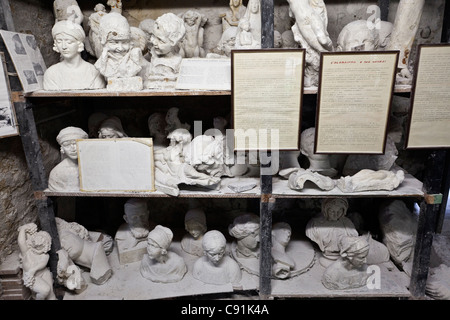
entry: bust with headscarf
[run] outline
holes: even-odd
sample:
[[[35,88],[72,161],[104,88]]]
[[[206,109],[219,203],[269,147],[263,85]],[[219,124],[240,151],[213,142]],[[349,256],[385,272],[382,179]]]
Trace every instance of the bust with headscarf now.
[[[169,250],[173,237],[173,233],[169,228],[159,225],[157,225],[153,230],[149,232],[147,239],[147,252],[143,257],[140,267],[140,272],[143,277],[154,282],[165,283],[169,283],[181,281],[187,271],[187,267],[182,257],[176,253]]]
[[[88,139],[88,134],[80,128],[76,127],[66,127],[60,131],[56,139],[61,147],[61,155],[63,160],[51,170],[48,182],[48,189],[51,191],[80,191],[78,164],[78,156],[76,142],[77,139]]]
[[[207,230],[206,218],[204,210],[200,208],[195,208],[187,211],[185,217],[185,228],[188,233],[184,235],[181,241],[181,246],[184,251],[190,254],[197,256],[203,256],[203,251],[202,242],[203,236]]]
[[[61,54],[61,61],[47,69],[44,75],[44,80],[43,84],[44,90],[71,90],[100,89],[105,88],[105,80],[98,70],[90,63],[82,59],[81,53],[84,49],[85,32],[80,25],[69,20],[64,20],[56,23],[52,29],[52,34],[54,41],[54,51]]]

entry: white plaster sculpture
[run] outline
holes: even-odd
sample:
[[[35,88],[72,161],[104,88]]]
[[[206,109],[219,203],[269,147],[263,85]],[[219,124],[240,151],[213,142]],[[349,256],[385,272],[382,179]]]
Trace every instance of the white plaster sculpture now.
[[[299,44],[295,41],[294,35],[292,30],[286,30],[281,34],[282,42],[282,48],[288,49],[293,48],[299,48]]]
[[[58,258],[57,271],[57,277],[58,283],[62,284],[68,289],[78,294],[84,291],[88,286],[84,278],[83,278],[81,269],[75,264],[69,256],[68,251],[61,249],[57,251]]]
[[[341,256],[326,269],[322,277],[322,284],[327,288],[331,290],[344,290],[358,288],[365,286],[370,273],[367,272],[367,267],[366,260],[369,250],[369,244],[364,237],[343,236],[339,241],[339,255]]]
[[[110,6],[110,12],[115,12],[121,14],[122,14],[123,7],[122,0],[108,0],[107,3],[108,6]]]
[[[378,155],[348,155],[346,161],[342,170],[342,175],[353,175],[363,169],[380,170],[390,170],[394,168],[395,162],[398,157],[398,151],[396,145],[401,140],[394,138],[397,133],[389,133],[386,140],[385,153]]]
[[[49,256],[48,252],[51,246],[51,236],[45,231],[38,231],[37,225],[34,223],[29,223],[18,227],[18,244],[20,251],[21,266],[23,273],[22,279],[25,286],[31,290],[35,300],[56,300],[56,297],[53,291],[53,275],[47,267]]]
[[[242,272],[237,262],[228,255],[226,253],[226,239],[220,231],[212,230],[205,233],[202,242],[204,253],[204,255],[195,261],[192,273],[194,278],[204,283],[219,285],[231,284],[236,285],[242,280]]]
[[[69,20],[64,20],[56,23],[52,29],[52,35],[54,42],[53,50],[59,53],[63,60],[53,65],[46,70],[44,74],[43,86],[44,90],[74,90],[97,89],[105,88],[105,80],[98,70],[90,63],[82,59],[81,53],[84,49],[85,32],[81,26]]]
[[[411,274],[412,263],[414,254],[414,250],[416,238],[416,234],[418,222],[418,217],[406,205],[404,201],[400,200],[389,200],[384,202],[383,202],[379,209],[378,218],[382,236],[382,241],[388,249],[392,260],[403,269],[406,273]]]
[[[204,27],[207,21],[207,17],[203,15],[197,11],[189,10],[180,17],[183,19],[185,28],[186,29],[185,36],[180,42],[180,54],[182,58],[202,58],[206,56],[206,52],[203,46],[204,42]]]
[[[344,198],[329,198],[322,201],[322,207],[320,215],[312,218],[307,222],[305,233],[308,238],[317,244],[322,254],[319,261],[322,266],[327,267],[339,257],[339,238],[346,236],[351,236],[353,237],[360,236],[352,221],[346,216],[348,208],[348,201]],[[381,243],[373,239],[369,232],[365,235],[362,235],[370,245],[370,249],[368,259],[372,264],[378,264],[389,260],[389,254],[387,248]]]
[[[184,235],[181,241],[181,246],[184,251],[192,255],[198,256],[202,256],[204,252],[203,251],[202,242],[204,234],[207,230],[206,217],[204,210],[200,208],[195,208],[187,211],[185,215],[185,229],[188,233]]]
[[[118,117],[114,116],[111,116],[102,121],[99,126],[98,133],[98,138],[103,139],[111,139],[128,137],[123,128],[121,121]]]
[[[291,238],[292,231],[290,225],[284,222],[277,222],[272,227],[272,244],[271,253],[273,260],[272,272],[275,277],[281,279],[285,279],[290,277],[291,272],[295,267],[295,262],[293,258],[289,256],[286,252],[286,248],[288,245]]]
[[[123,218],[125,221],[118,229],[115,235],[115,239],[119,256],[119,260],[121,264],[131,263],[136,261],[140,261],[146,252],[146,242],[148,234],[150,230],[149,211],[146,199],[136,198],[130,198],[124,205],[124,213]]]
[[[395,17],[391,36],[388,44],[384,50],[399,50],[400,52],[397,68],[397,76],[396,80],[398,84],[412,84],[412,74],[409,69],[409,65],[412,48],[421,18],[425,0],[400,0]]]
[[[235,50],[236,40],[236,36],[238,28],[236,25],[236,27],[232,26],[223,32],[215,48],[214,48],[205,56],[208,58],[213,58],[217,59],[221,58],[223,59],[227,59],[231,57],[231,50]]]
[[[229,5],[230,9],[231,10],[219,16],[222,18],[222,32],[224,32],[230,27],[237,27],[240,20],[245,13],[247,8],[243,5],[242,0],[230,0]]]
[[[323,175],[317,172],[312,171],[309,169],[303,169],[301,168],[290,174],[288,180],[288,188],[295,190],[301,190],[308,186],[308,182],[310,182],[314,185],[318,187],[319,189],[328,191],[333,189],[336,185],[335,181],[329,177]]]
[[[220,177],[214,177],[198,171],[191,165],[184,161],[183,150],[191,141],[191,134],[185,129],[180,128],[173,131],[169,134],[170,144],[167,148],[155,150],[154,154],[155,164],[155,178],[157,189],[168,194],[175,195],[179,195],[179,190],[178,185],[182,183],[189,185],[197,185],[209,188],[218,188],[220,181]]]
[[[61,244],[61,248],[67,251],[69,257],[75,264],[89,269],[89,273],[92,283],[99,285],[106,283],[111,277],[113,272],[108,260],[104,247],[102,242],[95,242],[90,239],[89,231],[81,225],[75,222],[70,223],[60,218],[56,217],[55,219]]]
[[[191,126],[190,124],[186,123],[182,123],[178,115],[180,110],[176,107],[173,107],[168,110],[166,114],[165,119],[166,124],[165,131],[167,135],[171,133],[173,131],[177,129],[183,129],[190,130]]]
[[[141,62],[143,58],[141,48],[133,47],[130,27],[126,18],[119,13],[114,12],[104,15],[101,19],[99,28],[101,43],[103,50],[101,55],[96,62],[95,66],[105,78],[107,81],[107,89],[111,91],[138,91],[143,89],[143,80],[140,74],[142,70]]]
[[[315,128],[311,127],[302,131],[301,135],[301,139],[300,146],[301,153],[307,157],[309,161],[309,165],[308,169],[314,172],[320,173],[322,175],[330,177],[335,177],[338,173],[336,168],[333,168],[331,159],[330,155],[324,154],[318,154],[314,153],[315,133]]]
[[[236,257],[241,258],[257,259],[259,256],[259,252],[260,248],[259,246],[260,238],[259,240],[260,222],[259,218],[256,214],[250,213],[243,213],[235,218],[232,224],[229,225],[228,230],[229,234],[236,239],[235,244],[232,249],[232,252]]]
[[[172,231],[168,228],[158,224],[154,229],[149,232],[147,239],[147,253],[143,256],[140,267],[140,272],[143,277],[152,281],[152,282],[165,283],[172,283],[182,280],[187,271],[187,267],[182,257],[181,257],[176,253],[169,250],[172,241],[173,235]]]
[[[243,48],[261,48],[261,5],[260,0],[249,0],[246,11],[239,21],[236,37],[235,47],[236,49]],[[241,44],[241,40],[245,40],[244,44]],[[243,36],[241,38],[241,32],[244,32]]]
[[[148,125],[150,136],[153,140],[153,145],[155,150],[158,149],[165,148],[168,146],[169,142],[165,131],[166,125],[165,114],[158,112],[151,114],[148,119]]]
[[[436,300],[450,300],[450,266],[443,264],[441,264],[437,267],[431,268],[428,276],[425,291],[427,295]]]
[[[93,56],[97,58],[100,58],[103,48],[101,43],[100,28],[100,20],[103,16],[107,14],[105,6],[101,3],[98,3],[94,8],[94,12],[90,15],[88,20],[89,32],[89,46],[86,46],[86,50]]]
[[[65,20],[69,20],[79,25],[83,24],[84,16],[76,0],[55,0],[53,3],[53,10],[55,18],[55,23]]]
[[[139,28],[145,33],[146,37],[147,52],[144,56],[144,58],[148,61],[152,60],[151,59],[151,50],[152,46],[151,37],[153,33],[153,29],[155,21],[154,19],[148,18],[143,20],[139,23]]]
[[[336,181],[337,187],[343,192],[352,192],[373,191],[384,190],[391,191],[395,189],[402,183],[405,178],[405,173],[401,169],[396,172],[384,170],[378,170],[364,169],[351,176],[342,177]]]
[[[295,20],[295,24],[291,28],[294,34],[294,38],[306,51],[306,62],[304,83],[305,87],[318,86],[318,75],[320,64],[320,52],[334,51],[333,44],[329,36],[327,29],[328,23],[327,10],[323,0],[286,0],[289,4],[290,14]]]
[[[56,139],[61,147],[60,150],[63,160],[52,169],[49,175],[48,184],[48,190],[53,191],[62,192],[66,191],[71,192],[78,192],[80,189],[79,181],[78,156],[76,142],[77,139],[88,139],[88,134],[80,128],[76,127],[66,127],[60,131]]]
[[[355,20],[345,25],[340,32],[337,39],[336,51],[373,51],[378,49],[379,45],[379,34],[378,30],[373,23],[367,20]]]
[[[179,17],[172,13],[166,13],[156,19],[153,29],[153,33],[151,37],[152,48],[151,51],[151,64],[146,72],[145,79],[145,88],[150,89],[169,89],[174,88],[178,76],[182,58],[179,52],[179,47],[180,41],[184,38],[186,31],[183,20]]]

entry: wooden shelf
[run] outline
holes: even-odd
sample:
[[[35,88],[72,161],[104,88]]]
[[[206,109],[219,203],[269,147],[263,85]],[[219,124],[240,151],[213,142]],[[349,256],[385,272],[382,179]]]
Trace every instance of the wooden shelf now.
[[[165,96],[231,96],[231,90],[173,90],[169,91],[153,90],[147,90],[128,92],[112,92],[104,89],[102,90],[84,90],[62,91],[50,91],[40,90],[25,94],[25,98],[52,98],[65,97],[69,98],[84,97],[140,97]],[[396,85],[394,91],[396,93],[407,93],[411,92],[411,85]],[[304,88],[304,94],[317,94],[319,88],[315,87]]]
[[[341,197],[348,197],[352,198],[361,197],[410,197],[421,198],[425,195],[422,189],[423,183],[409,174],[405,174],[405,179],[397,189],[390,191],[372,191],[348,193],[343,192],[337,187],[329,191],[324,191],[312,186],[308,186],[301,190],[294,190],[289,188],[287,180],[274,176],[272,182],[273,182],[272,197],[277,198],[318,198]],[[260,179],[256,177],[243,177],[239,178],[222,178],[220,189],[216,190],[208,190],[204,188],[196,187],[180,186],[180,193],[178,197],[183,198],[261,198]],[[174,197],[160,191],[150,192],[53,192],[46,189],[43,194],[47,196],[70,197],[144,197],[142,198]],[[251,190],[239,193],[233,192],[227,185],[238,182],[254,182],[257,186]]]

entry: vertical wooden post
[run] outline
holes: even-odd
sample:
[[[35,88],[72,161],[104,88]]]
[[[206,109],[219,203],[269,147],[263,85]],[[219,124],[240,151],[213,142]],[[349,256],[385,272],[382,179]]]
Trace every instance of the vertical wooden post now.
[[[261,165],[261,175],[260,179],[261,189],[260,218],[260,276],[259,291],[261,299],[268,299],[271,293],[272,261],[271,251],[272,243],[271,239],[272,225],[272,215],[270,209],[270,202],[272,191],[272,176],[264,172],[264,168],[270,168],[271,164],[270,161],[264,161]],[[261,33],[261,48],[273,48],[274,44],[274,5],[273,0],[261,0]],[[270,153],[267,155],[269,160]]]
[[[425,292],[432,246],[433,236],[436,229],[436,224],[441,202],[438,197],[442,189],[442,183],[446,154],[446,150],[433,150],[430,154],[425,165],[424,179],[423,184],[423,190],[425,194],[425,198],[420,205],[420,212],[418,224],[412,271],[409,290],[414,298],[421,298],[425,296]]]

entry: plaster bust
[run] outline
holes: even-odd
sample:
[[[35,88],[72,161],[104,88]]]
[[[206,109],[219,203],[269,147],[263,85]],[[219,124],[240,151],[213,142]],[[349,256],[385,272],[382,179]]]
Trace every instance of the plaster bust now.
[[[99,126],[98,134],[98,138],[103,139],[108,139],[121,138],[128,137],[128,136],[125,132],[122,126],[121,120],[117,117],[115,116],[111,116],[102,121]]]
[[[236,256],[240,258],[259,258],[259,238],[260,224],[259,218],[256,214],[250,213],[244,213],[235,218],[232,224],[229,225],[228,230],[230,235],[236,239]]]
[[[105,88],[106,85],[103,77],[97,69],[90,63],[82,59],[81,53],[84,49],[85,32],[80,25],[68,20],[64,20],[56,23],[52,29],[52,34],[54,42],[53,50],[60,54],[63,59],[58,63],[52,66],[45,71],[43,85],[44,90],[71,90],[100,89]]]
[[[178,282],[183,278],[187,271],[187,267],[182,257],[174,252],[169,250],[172,241],[173,235],[172,231],[168,228],[158,224],[153,230],[149,232],[147,239],[147,252],[143,257],[140,267],[140,272],[143,277],[154,282],[167,283]]]
[[[337,41],[336,51],[373,51],[378,49],[379,45],[379,34],[378,30],[373,23],[367,20],[355,20],[345,25],[339,34]]]
[[[202,256],[203,254],[202,240],[204,235],[207,230],[206,218],[204,210],[200,208],[195,208],[187,211],[185,217],[185,229],[188,233],[182,238],[181,242],[181,246],[184,251],[190,254],[197,256]]]
[[[232,284],[238,284],[242,277],[242,272],[237,262],[228,255],[226,253],[226,239],[220,231],[212,230],[205,233],[202,242],[203,249],[205,254],[194,263],[193,270],[193,277],[205,283],[217,285]]]
[[[49,252],[51,245],[51,237],[46,231],[38,231],[37,225],[34,223],[29,223],[19,227],[18,242],[20,251],[21,267],[23,271],[22,279],[25,286],[31,289],[33,295],[36,300],[56,300],[56,297],[53,291],[53,275],[47,267],[49,259]]]
[[[95,66],[105,78],[108,82],[107,88],[111,90],[124,90],[137,91],[142,89],[142,79],[139,75],[142,69],[141,62],[143,58],[141,49],[133,46],[130,27],[126,18],[117,12],[110,12],[102,17],[100,21],[99,31],[101,42],[103,48],[102,53],[95,64]]]
[[[307,169],[329,177],[333,177],[337,175],[337,170],[332,167],[331,160],[330,156],[326,154],[318,154],[314,153],[315,133],[315,128],[311,127],[302,131],[301,136],[300,149],[302,154],[308,158],[309,162],[309,166]]]
[[[326,269],[322,277],[322,282],[325,287],[331,290],[343,290],[362,287],[366,285],[370,273],[367,273],[367,267],[366,260],[369,250],[369,244],[364,237],[359,237],[345,236],[340,239],[339,244],[340,252],[339,250],[340,257]]]
[[[60,149],[63,160],[52,169],[49,175],[48,184],[48,189],[51,191],[79,191],[80,187],[79,182],[78,159],[76,140],[79,139],[87,139],[88,135],[85,131],[77,127],[66,127],[60,131],[56,139],[61,147]]]
[[[286,252],[286,248],[288,245],[291,238],[292,231],[290,225],[284,222],[277,222],[272,227],[272,245],[271,252],[273,260],[273,264],[272,269],[273,274],[276,278],[285,279],[290,276],[291,270],[295,268],[295,262],[293,258],[289,256]]]
[[[161,88],[174,87],[177,79],[182,59],[182,57],[179,52],[177,52],[180,42],[185,37],[186,29],[183,20],[179,17],[172,13],[166,13],[156,19],[153,28],[153,32],[151,36],[151,42],[152,46],[151,53],[151,63],[146,73],[145,80],[145,88]]]

